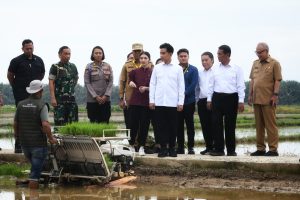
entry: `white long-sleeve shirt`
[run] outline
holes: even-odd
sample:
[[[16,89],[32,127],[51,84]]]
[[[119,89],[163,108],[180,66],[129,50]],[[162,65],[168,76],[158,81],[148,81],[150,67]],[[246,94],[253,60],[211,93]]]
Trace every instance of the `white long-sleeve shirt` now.
[[[154,106],[176,107],[184,104],[184,97],[185,87],[183,70],[179,65],[170,63],[171,64],[167,64],[161,63],[154,67],[151,77],[150,81],[149,92],[149,97],[150,103],[154,103],[156,105]]]
[[[213,73],[210,79],[209,80],[207,101],[210,102],[212,98],[213,92],[223,93],[230,94],[234,93],[238,93],[239,101],[239,103],[244,103],[245,93],[245,86],[243,73],[242,68],[234,64],[229,64],[225,66],[224,65],[220,63],[220,65],[218,66],[213,67],[212,71]]]
[[[207,98],[208,96],[208,90],[209,80],[213,74],[212,69],[213,68],[211,68],[207,70],[206,71],[203,67],[202,69],[198,69],[199,81],[197,88],[197,90],[198,90],[196,94],[198,94],[196,98],[196,99],[200,99]]]

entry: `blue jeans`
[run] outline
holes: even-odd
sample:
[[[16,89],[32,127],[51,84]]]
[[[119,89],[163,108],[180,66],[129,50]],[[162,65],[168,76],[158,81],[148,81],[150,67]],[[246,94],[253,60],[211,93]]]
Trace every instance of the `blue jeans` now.
[[[29,178],[29,180],[36,181],[38,181],[40,177],[45,159],[46,159],[48,150],[47,147],[22,147],[25,157],[30,161],[31,165],[31,172]]]

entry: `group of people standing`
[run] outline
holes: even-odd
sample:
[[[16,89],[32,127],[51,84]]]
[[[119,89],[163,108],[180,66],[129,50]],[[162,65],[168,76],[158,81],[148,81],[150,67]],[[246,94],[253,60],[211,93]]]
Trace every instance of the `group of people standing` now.
[[[54,109],[54,120],[55,126],[61,126],[69,123],[78,121],[78,106],[75,97],[75,90],[79,76],[76,65],[70,62],[71,50],[68,46],[62,46],[58,51],[59,62],[56,63],[51,66],[49,74],[49,85],[51,104]],[[102,61],[105,59],[103,48],[97,46],[92,49],[91,58],[92,62],[87,65],[85,70],[84,79],[87,90],[87,111],[90,121],[99,123],[104,122],[108,123],[109,121],[111,111],[110,106],[110,98],[112,90],[113,80],[113,75],[111,66],[107,63]],[[45,68],[43,60],[39,57],[33,54],[34,49],[33,42],[27,39],[22,42],[23,54],[11,60],[8,70],[7,77],[12,88],[16,106],[22,101],[28,98],[30,95],[26,89],[33,80],[43,80],[45,73]],[[22,153],[22,148],[18,137],[16,137],[15,146],[15,153]]]
[[[124,115],[127,128],[131,129],[131,136],[130,145],[138,151],[140,155],[145,155],[145,145],[150,123],[151,121],[153,127],[155,142],[158,148],[158,157],[175,157],[179,154],[185,154],[185,142],[184,125],[186,125],[187,133],[187,154],[195,154],[194,148],[195,136],[194,119],[195,105],[197,105],[201,125],[206,148],[199,153],[203,155],[220,156],[225,155],[225,146],[227,156],[237,156],[236,149],[236,134],[235,134],[237,114],[244,111],[245,87],[244,77],[242,68],[231,61],[231,48],[227,45],[222,45],[218,48],[217,55],[219,63],[213,67],[215,58],[211,52],[205,52],[201,55],[202,67],[198,69],[189,63],[189,51],[185,48],[177,50],[178,65],[171,59],[175,49],[169,44],[165,43],[160,46],[160,57],[154,67],[151,61],[150,54],[143,50],[143,44],[133,44],[132,49],[132,58],[127,61],[123,67],[120,77],[119,88],[120,106],[124,111]],[[278,61],[270,57],[268,44],[259,42],[255,52],[258,58],[253,64],[250,76],[250,84],[248,104],[254,105],[257,139],[257,151],[253,152],[250,156],[278,156],[278,130],[276,124],[275,110],[277,104],[281,77],[281,67]],[[270,151],[266,152],[265,138],[265,130],[267,134],[267,138]]]

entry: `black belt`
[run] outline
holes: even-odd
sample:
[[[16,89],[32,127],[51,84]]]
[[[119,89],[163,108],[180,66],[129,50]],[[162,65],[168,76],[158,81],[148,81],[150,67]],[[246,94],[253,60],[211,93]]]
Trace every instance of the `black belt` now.
[[[213,95],[220,96],[229,96],[238,95],[238,93],[224,93],[214,92]]]

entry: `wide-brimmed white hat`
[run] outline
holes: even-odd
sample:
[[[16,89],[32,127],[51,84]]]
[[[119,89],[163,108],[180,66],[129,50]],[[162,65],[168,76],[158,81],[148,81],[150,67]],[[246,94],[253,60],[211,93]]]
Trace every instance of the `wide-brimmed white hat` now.
[[[39,80],[33,80],[32,82],[31,80],[29,87],[26,87],[26,91],[30,94],[33,94],[38,92],[43,89],[45,85]]]

